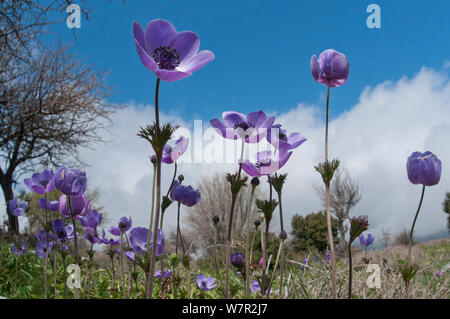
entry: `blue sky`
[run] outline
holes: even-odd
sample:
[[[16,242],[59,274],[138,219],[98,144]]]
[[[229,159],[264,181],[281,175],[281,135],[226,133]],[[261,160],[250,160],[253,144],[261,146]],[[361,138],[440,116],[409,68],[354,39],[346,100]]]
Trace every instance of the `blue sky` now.
[[[261,109],[267,112],[285,112],[295,107],[298,102],[320,105],[323,101],[326,88],[312,80],[309,67],[310,56],[330,47],[346,54],[350,62],[350,74],[348,83],[341,88],[332,90],[332,117],[337,116],[357,103],[361,92],[366,86],[415,74],[424,66],[440,70],[449,57],[450,42],[446,39],[450,33],[450,24],[448,20],[450,1],[376,1],[381,8],[381,29],[370,29],[366,27],[367,6],[375,1],[305,1],[245,0],[216,1],[196,0],[183,1],[143,0],[114,1],[96,0],[87,5],[93,9],[90,20],[82,19],[82,29],[69,30],[63,22],[54,29],[64,41],[75,41],[73,50],[102,70],[112,70],[108,83],[116,89],[110,100],[115,103],[133,102],[153,104],[155,80],[154,74],[143,67],[136,53],[131,30],[133,20],[145,25],[153,18],[169,19],[179,31],[192,30],[199,35],[202,49],[212,50],[216,56],[215,60],[189,78],[173,83],[164,82],[161,88],[161,106],[163,111],[176,113],[188,121],[194,119],[208,120],[214,117],[220,117],[222,112],[230,109],[245,112]]]

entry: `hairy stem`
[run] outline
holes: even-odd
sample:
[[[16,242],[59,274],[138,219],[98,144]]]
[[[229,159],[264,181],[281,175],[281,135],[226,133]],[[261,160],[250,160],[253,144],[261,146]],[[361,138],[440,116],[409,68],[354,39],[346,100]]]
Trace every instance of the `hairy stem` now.
[[[156,253],[157,235],[159,219],[160,215],[161,197],[161,155],[158,151],[156,155],[156,207],[154,224],[153,237],[151,256],[150,264],[149,279],[146,294],[146,299],[152,299],[153,285],[154,279],[152,274],[154,273],[156,258]],[[159,139],[160,130],[159,119],[159,88],[160,80],[161,79],[157,78],[155,93],[155,108],[156,130],[156,138]]]
[[[332,280],[331,282],[332,298],[336,300],[336,270],[335,253],[333,236],[332,232],[332,228],[330,210],[330,184],[325,182],[326,192],[326,213],[327,221],[328,239],[330,250],[331,260]],[[327,98],[326,113],[326,119],[325,142],[325,162],[328,163],[328,133],[329,111],[330,86],[328,86]]]
[[[247,207],[246,226],[246,246],[245,244],[246,250],[245,256],[246,258],[246,272],[244,290],[244,295],[247,299],[249,295],[250,285],[250,261],[251,263],[250,254],[250,222],[251,208],[253,200],[254,193],[255,191],[255,187],[252,187],[252,188]]]
[[[351,242],[349,242],[348,245],[349,266],[349,273],[348,290],[348,299],[352,299],[352,257],[351,246]]]

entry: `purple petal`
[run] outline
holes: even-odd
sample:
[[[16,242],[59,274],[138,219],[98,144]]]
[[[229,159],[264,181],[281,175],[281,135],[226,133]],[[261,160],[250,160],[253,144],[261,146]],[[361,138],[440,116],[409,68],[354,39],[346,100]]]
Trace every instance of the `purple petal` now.
[[[184,31],[177,34],[175,39],[171,43],[170,47],[176,50],[179,55],[181,60],[188,59],[192,57],[197,53],[200,46],[200,42],[197,34],[191,31]]]
[[[145,48],[147,52],[151,52],[159,47],[170,46],[171,43],[175,38],[177,34],[175,27],[167,20],[156,19],[149,22],[146,28],[144,36],[145,44]]]
[[[224,111],[222,117],[226,125],[230,128],[235,128],[237,124],[242,123],[247,123],[247,119],[245,115],[241,113],[232,111],[226,111],[225,113]]]
[[[159,69],[156,73],[157,73],[157,75],[160,79],[168,82],[172,82],[180,80],[192,75],[192,72],[188,71],[184,72],[183,71],[171,70]]]
[[[138,42],[139,41],[135,40],[135,44],[137,52],[140,57],[142,64],[148,69],[156,73],[159,71],[159,68],[155,61],[153,60],[145,50]]]
[[[183,60],[180,64],[177,69],[186,72],[192,73],[198,70],[207,64],[215,59],[215,57],[214,53],[208,50],[202,50],[202,51],[192,57],[188,59]]]
[[[239,137],[234,131],[234,129],[227,128],[221,121],[217,119],[214,119],[210,121],[211,126],[220,134],[222,135],[222,137],[235,140],[239,138]]]

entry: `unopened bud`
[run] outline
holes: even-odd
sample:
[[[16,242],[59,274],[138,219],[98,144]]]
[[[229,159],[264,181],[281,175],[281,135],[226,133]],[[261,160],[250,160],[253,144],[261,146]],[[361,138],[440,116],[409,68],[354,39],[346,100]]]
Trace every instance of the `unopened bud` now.
[[[178,177],[178,180],[181,185],[182,181],[183,183],[184,177],[181,173]]]
[[[213,216],[212,220],[214,225],[217,226],[217,224],[218,224],[220,220],[219,216],[215,215],[216,216]]]
[[[150,159],[153,164],[157,164],[156,163],[157,160],[156,155],[152,155],[150,158]]]
[[[258,186],[260,183],[260,181],[258,177],[254,177],[253,179],[252,177],[251,183],[254,187]]]
[[[258,218],[257,221],[256,219],[254,223],[255,227],[259,227],[261,224],[261,222]]]
[[[287,235],[286,230],[285,232],[284,230],[280,232],[279,237],[281,240],[285,240],[287,239]]]
[[[265,217],[264,213],[261,213],[259,216],[260,221],[262,222],[263,221]]]

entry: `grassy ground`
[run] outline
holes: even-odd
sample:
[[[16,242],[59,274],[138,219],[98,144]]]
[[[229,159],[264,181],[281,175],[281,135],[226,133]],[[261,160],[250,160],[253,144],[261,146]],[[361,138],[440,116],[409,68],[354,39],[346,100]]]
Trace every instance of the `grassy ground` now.
[[[398,267],[398,259],[406,259],[407,247],[396,246],[389,248],[369,251],[366,259],[365,251],[355,250],[353,258],[353,298],[363,299],[368,298],[405,298],[405,289]],[[446,299],[450,298],[450,239],[443,239],[415,245],[413,249],[413,261],[419,264],[419,270],[411,285],[411,298]],[[6,244],[3,248],[0,270],[0,295],[9,298],[43,298],[43,261],[30,250],[17,260]],[[330,270],[322,256],[315,261],[313,255],[309,255],[310,264],[306,267],[299,264],[304,260],[297,260],[287,263],[286,270],[287,287],[282,292],[283,298],[330,298]],[[220,277],[215,270],[214,263],[211,259],[192,264],[189,271],[180,266],[175,277],[176,298],[223,298],[223,286],[219,278],[225,278],[223,265],[219,259]],[[103,267],[108,264],[94,262],[90,285],[90,298],[123,298],[122,279],[118,260],[116,260],[114,288],[110,289],[112,274],[110,267]],[[126,296],[130,298],[143,298],[145,276],[138,266],[125,267]],[[61,257],[57,255],[56,280],[53,275],[53,262],[51,257],[49,262],[48,281],[49,298],[64,298],[64,274]],[[337,264],[338,298],[347,298],[348,280],[348,258],[340,258]],[[218,287],[203,294],[196,286],[193,278],[198,272],[215,277]],[[174,298],[171,279],[166,280],[156,279],[154,296],[160,298]],[[243,278],[233,270],[230,286],[231,294],[236,298],[243,298]],[[367,283],[369,277],[368,264],[379,265],[380,288],[370,288]],[[271,298],[278,298],[279,294],[278,274],[276,274]],[[81,267],[82,289],[85,285],[86,261]],[[73,298],[72,290],[66,289],[65,298]],[[251,298],[262,298],[256,293],[252,293]],[[252,275],[257,276],[260,271],[257,267]],[[105,257],[98,253],[98,262]],[[69,256],[66,264],[73,262]],[[79,296],[83,296],[83,288]],[[87,288],[84,296],[88,295]],[[52,285],[55,279],[56,285]]]

